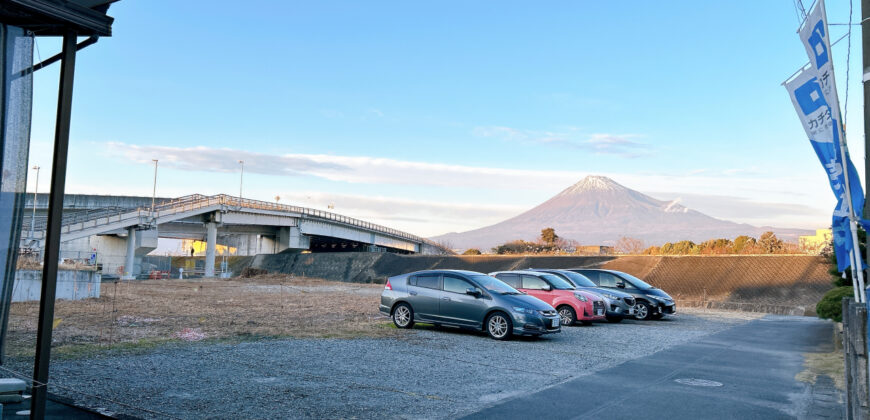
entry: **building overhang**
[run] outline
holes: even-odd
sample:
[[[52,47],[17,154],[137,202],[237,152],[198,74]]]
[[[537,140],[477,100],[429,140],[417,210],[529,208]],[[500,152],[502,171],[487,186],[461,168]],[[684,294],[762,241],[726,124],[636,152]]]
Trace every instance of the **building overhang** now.
[[[61,36],[71,30],[79,36],[111,36],[112,24],[114,19],[106,14],[110,4],[118,0],[3,0],[0,4],[0,22],[19,27],[30,31],[36,36]]]

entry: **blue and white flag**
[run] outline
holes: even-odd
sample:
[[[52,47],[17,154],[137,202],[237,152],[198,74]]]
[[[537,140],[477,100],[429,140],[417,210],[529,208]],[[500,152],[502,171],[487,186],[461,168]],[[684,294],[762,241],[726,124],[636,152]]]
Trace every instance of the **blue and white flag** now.
[[[841,155],[839,122],[832,117],[832,109],[828,104],[814,69],[810,68],[803,70],[791,80],[784,83],[787,89],[812,146],[826,171],[832,191],[837,199],[837,205],[833,212],[832,223],[835,250],[839,270],[843,271],[851,265],[850,253],[852,249],[852,241],[849,223],[849,210],[846,198],[846,188],[844,167]],[[856,209],[863,209],[864,198],[857,171],[847,155],[852,203]]]
[[[825,169],[833,192],[838,202],[832,216],[832,227],[835,253],[837,257],[838,269],[843,271],[851,265],[850,255],[853,245],[849,221],[851,210],[846,199],[846,175],[844,167],[848,170],[850,193],[854,209],[863,209],[864,197],[857,171],[852,163],[847,151],[841,150],[841,141],[842,131],[838,98],[836,88],[824,0],[819,0],[810,11],[805,22],[798,31],[810,60],[810,67],[802,70],[785,85],[812,146]]]

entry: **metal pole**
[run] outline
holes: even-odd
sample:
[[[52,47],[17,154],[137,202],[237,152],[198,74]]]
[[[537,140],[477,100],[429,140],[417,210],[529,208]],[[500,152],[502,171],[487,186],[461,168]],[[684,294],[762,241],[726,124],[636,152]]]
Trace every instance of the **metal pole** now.
[[[237,161],[239,162],[241,166],[240,179],[240,190],[239,197],[240,201],[239,205],[241,206],[242,192],[243,179],[244,165],[244,161],[242,160]]]
[[[49,199],[48,216],[45,240],[45,251],[40,300],[31,405],[31,419],[43,419],[45,415],[45,408],[49,375],[50,354],[53,323],[62,217],[71,115],[76,49],[76,32],[67,30],[63,38],[62,60],[60,75],[50,194]]]
[[[865,200],[863,212],[864,219],[870,219],[870,82],[870,44],[870,0],[861,0],[861,7],[862,56],[862,76],[864,103],[863,115],[864,117],[864,133],[865,157],[864,161],[865,171]],[[870,250],[868,250],[867,261],[869,267],[870,265]]]
[[[34,191],[33,206],[30,233],[29,239],[33,239],[35,224],[36,207],[37,203],[38,186],[39,178],[40,166],[36,165],[32,168],[36,170],[35,188]]]
[[[154,163],[154,175],[153,188],[151,208],[151,219],[153,223],[155,216],[155,207],[156,189],[157,175],[158,163],[158,159],[151,159]]]

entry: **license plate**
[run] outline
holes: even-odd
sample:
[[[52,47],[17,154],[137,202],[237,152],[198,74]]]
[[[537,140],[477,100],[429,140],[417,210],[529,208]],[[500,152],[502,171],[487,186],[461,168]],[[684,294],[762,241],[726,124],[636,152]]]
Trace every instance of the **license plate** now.
[[[551,327],[555,328],[556,327],[560,325],[560,319],[558,318],[551,320]]]

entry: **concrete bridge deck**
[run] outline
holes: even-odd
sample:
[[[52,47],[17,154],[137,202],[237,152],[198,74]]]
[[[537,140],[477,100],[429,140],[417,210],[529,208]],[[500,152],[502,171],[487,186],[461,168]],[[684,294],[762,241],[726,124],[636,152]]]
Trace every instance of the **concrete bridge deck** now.
[[[153,208],[142,206],[143,198],[125,197],[120,203],[139,203],[139,207],[131,209],[113,206],[98,207],[107,200],[74,200],[74,204],[82,201],[86,204],[65,214],[61,230],[61,242],[69,242],[100,235],[107,235],[126,238],[126,260],[124,276],[135,276],[136,260],[157,247],[157,238],[193,239],[206,241],[206,276],[214,275],[213,266],[219,233],[223,239],[230,235],[249,238],[255,236],[261,241],[268,241],[267,250],[275,253],[287,250],[342,250],[380,250],[403,253],[428,254],[442,254],[450,251],[427,239],[395,229],[334,213],[309,208],[241,198],[225,195],[206,196],[196,194],[173,199],[161,199]],[[28,217],[23,228],[22,248],[44,249],[46,219],[42,217],[31,221]],[[258,244],[257,253],[263,252]]]

